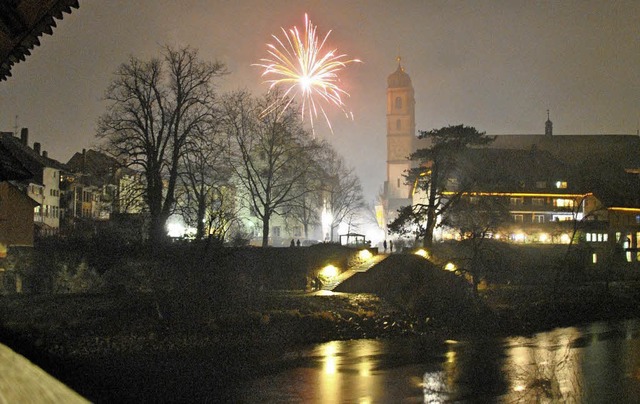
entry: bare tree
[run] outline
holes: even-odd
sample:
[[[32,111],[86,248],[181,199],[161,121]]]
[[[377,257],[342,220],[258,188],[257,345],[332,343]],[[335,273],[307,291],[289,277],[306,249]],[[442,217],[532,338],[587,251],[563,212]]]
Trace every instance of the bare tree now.
[[[330,241],[334,241],[334,233],[337,227],[343,222],[347,223],[351,226],[354,220],[365,206],[360,181],[353,169],[347,166],[343,158],[329,145],[325,143],[318,158],[322,171],[321,187],[324,206],[331,215],[330,232],[329,237]]]
[[[206,204],[207,208],[205,213],[206,219],[206,234],[208,234],[208,241],[214,240],[221,244],[225,240],[233,225],[238,223],[239,214],[237,206],[235,202],[236,197],[235,190],[231,187],[223,186],[214,189],[214,192],[209,193],[208,203]]]
[[[204,127],[198,127],[194,130],[196,135],[191,137],[181,160],[181,171],[180,176],[182,192],[178,198],[178,209],[187,223],[196,227],[196,239],[201,240],[205,234],[205,227],[211,227],[211,224],[229,213],[218,211],[218,209],[228,208],[228,200],[223,205],[224,194],[223,188],[229,188],[231,171],[227,164],[225,153],[226,143],[214,122]]]
[[[312,226],[320,224],[320,216],[322,205],[321,191],[319,188],[319,183],[318,171],[315,162],[311,161],[308,163],[312,164],[311,171],[301,178],[297,186],[301,188],[296,191],[301,196],[291,201],[286,210],[287,222],[293,224],[302,226],[303,233],[305,238],[309,240],[309,231]],[[309,192],[302,192],[305,190]]]
[[[469,247],[469,256],[458,258],[462,261],[466,261],[465,265],[458,269],[471,277],[474,292],[477,296],[479,283],[487,278],[488,274],[496,267],[495,263],[499,260],[499,254],[488,241],[491,237],[502,225],[510,220],[510,213],[503,200],[498,197],[492,197],[472,198],[466,194],[447,211],[442,220],[442,225],[457,229],[463,244]]]
[[[248,206],[262,222],[262,247],[268,246],[270,221],[273,216],[285,214],[293,201],[310,191],[299,185],[308,173],[310,166],[308,162],[315,146],[309,135],[303,128],[298,113],[292,108],[285,108],[286,101],[273,92],[262,100],[253,99],[245,92],[237,92],[226,98],[223,104],[225,119],[225,127],[230,143],[230,163],[240,188],[244,191],[240,195]]]
[[[209,118],[214,100],[213,81],[226,72],[222,63],[211,63],[200,60],[197,51],[188,47],[177,49],[165,47],[160,58],[154,58],[146,61],[133,57],[126,63],[122,64],[115,73],[116,77],[106,91],[105,98],[110,103],[105,114],[99,120],[98,138],[102,139],[106,151],[130,166],[144,172],[145,196],[151,221],[150,236],[155,242],[166,237],[165,223],[174,208],[176,187],[179,175],[179,164],[187,144],[195,129]]]

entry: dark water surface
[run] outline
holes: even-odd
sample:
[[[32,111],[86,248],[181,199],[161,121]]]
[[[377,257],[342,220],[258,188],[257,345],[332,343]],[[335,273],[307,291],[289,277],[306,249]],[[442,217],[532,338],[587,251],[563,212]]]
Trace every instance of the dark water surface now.
[[[467,341],[430,341],[419,339],[333,341],[286,352],[272,363],[273,372],[247,379],[232,393],[233,401],[248,402],[349,403],[496,402],[516,403],[543,402],[631,403],[640,401],[640,320],[610,323],[595,323],[581,327],[563,328],[526,337],[499,339],[479,339]]]

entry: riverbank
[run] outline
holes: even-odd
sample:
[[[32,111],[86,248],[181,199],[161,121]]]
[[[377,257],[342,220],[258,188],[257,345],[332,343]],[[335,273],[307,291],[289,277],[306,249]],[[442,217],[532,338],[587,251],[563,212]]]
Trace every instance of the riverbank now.
[[[435,345],[447,339],[463,339],[473,333],[489,336],[519,335],[587,322],[634,317],[639,313],[640,295],[637,284],[615,283],[606,290],[602,284],[567,288],[557,295],[538,287],[496,287],[482,291],[479,299],[488,310],[479,318],[465,318],[466,327],[454,328],[453,323],[416,315],[372,294],[330,294],[287,291],[254,293],[229,299],[212,298],[206,301],[182,296],[122,293],[73,295],[7,296],[0,298],[1,340],[27,357],[92,401],[128,401],[176,398],[201,399],[224,393],[228,382],[263,372],[271,372],[269,357],[276,358],[300,345],[340,339],[421,337],[431,339]]]
[[[222,401],[230,386],[237,386],[239,380],[274,371],[273,367],[289,354],[304,346],[333,340],[419,338],[434,348],[451,339],[481,338],[531,334],[560,326],[635,317],[640,313],[640,283],[628,279],[617,282],[578,282],[579,277],[563,277],[555,286],[542,281],[551,278],[552,270],[540,271],[540,283],[512,283],[501,279],[475,296],[464,277],[442,269],[438,264],[413,254],[394,254],[365,273],[360,273],[339,285],[341,293],[303,292],[309,274],[329,263],[345,268],[355,261],[357,252],[331,245],[294,249],[225,249],[213,252],[178,244],[156,252],[140,250],[100,270],[96,263],[82,259],[82,250],[56,250],[61,256],[45,262],[37,274],[44,293],[0,295],[0,339],[93,402],[168,401],[205,401],[213,397]]]

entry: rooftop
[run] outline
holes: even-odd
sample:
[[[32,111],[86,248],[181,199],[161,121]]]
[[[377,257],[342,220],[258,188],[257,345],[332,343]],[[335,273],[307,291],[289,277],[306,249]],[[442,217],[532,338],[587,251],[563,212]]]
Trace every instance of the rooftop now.
[[[14,64],[25,60],[36,46],[40,45],[39,38],[45,33],[51,35],[56,24],[55,19],[62,20],[64,13],[71,13],[72,8],[79,8],[79,0],[1,0],[0,5],[0,81],[6,80],[11,74],[11,69]]]

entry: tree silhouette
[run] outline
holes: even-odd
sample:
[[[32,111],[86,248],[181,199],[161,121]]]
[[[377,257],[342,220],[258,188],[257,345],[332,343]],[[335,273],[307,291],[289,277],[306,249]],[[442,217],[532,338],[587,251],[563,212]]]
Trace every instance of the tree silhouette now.
[[[165,224],[175,206],[175,194],[179,176],[179,165],[189,140],[193,136],[195,128],[205,124],[210,117],[215,97],[213,81],[225,73],[224,64],[201,61],[196,50],[188,47],[177,49],[165,47],[160,58],[144,60],[133,57],[117,69],[115,78],[106,91],[105,98],[109,103],[107,111],[99,120],[98,138],[103,141],[105,151],[132,167],[141,171],[144,177],[144,197],[151,220],[150,237],[154,242],[166,238]]]
[[[433,235],[439,216],[444,214],[450,206],[456,202],[465,190],[463,183],[451,181],[458,178],[453,177],[454,172],[458,167],[458,158],[462,152],[471,146],[478,146],[485,145],[493,141],[496,137],[490,137],[472,127],[461,125],[455,125],[429,131],[420,131],[419,139],[428,139],[430,145],[411,154],[410,159],[417,163],[417,167],[410,170],[406,177],[408,183],[414,184],[416,189],[422,191],[425,195],[425,199],[408,207],[401,208],[397,219],[388,226],[391,231],[398,233],[414,231],[416,236],[416,240],[422,238],[424,246],[430,246],[433,241]]]

